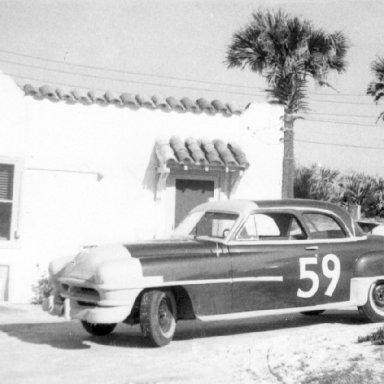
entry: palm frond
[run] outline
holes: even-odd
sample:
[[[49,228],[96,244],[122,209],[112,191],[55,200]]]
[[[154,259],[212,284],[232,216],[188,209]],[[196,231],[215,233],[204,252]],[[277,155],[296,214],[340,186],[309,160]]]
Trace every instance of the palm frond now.
[[[384,59],[383,57],[379,57],[374,61],[372,62],[371,66],[371,70],[378,81],[383,82],[384,80]]]
[[[340,31],[329,35],[320,29],[316,29],[310,21],[291,16],[280,10],[276,11],[267,10],[253,13],[251,21],[246,27],[234,34],[231,42],[228,47],[225,62],[229,68],[237,67],[243,69],[247,67],[265,77],[268,84],[268,93],[282,104],[291,113],[307,108],[306,97],[307,75],[311,76],[319,85],[328,85],[327,76],[330,71],[342,72],[346,66],[345,56],[349,45],[345,36]]]
[[[350,46],[350,43],[346,36],[340,31],[335,32],[335,33],[328,35],[328,40],[330,43],[331,48],[329,58],[329,65],[330,69],[335,70],[339,73],[344,72],[347,66],[346,59],[347,52]]]
[[[375,103],[379,103],[380,99],[384,98],[384,57],[379,57],[371,63],[371,70],[375,78],[375,80],[369,83],[367,90],[367,94],[373,97]],[[384,111],[378,115],[377,122],[382,119],[384,122]]]
[[[377,122],[381,120],[383,120],[384,122],[384,111],[380,113],[376,121]]]

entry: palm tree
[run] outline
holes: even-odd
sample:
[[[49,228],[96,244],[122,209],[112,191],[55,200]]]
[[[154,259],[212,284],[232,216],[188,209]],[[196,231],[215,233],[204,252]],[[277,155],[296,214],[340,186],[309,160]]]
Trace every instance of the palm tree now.
[[[226,61],[228,68],[238,67],[242,69],[248,67],[253,71],[262,75],[266,80],[268,87],[267,92],[272,96],[272,100],[284,106],[284,149],[282,194],[284,198],[293,197],[294,171],[294,138],[293,128],[294,122],[298,117],[298,112],[307,110],[307,93],[308,79],[312,78],[317,84],[330,86],[326,79],[330,71],[345,72],[346,64],[345,58],[349,45],[346,38],[342,32],[327,33],[321,29],[316,29],[310,21],[291,16],[280,10],[275,12],[267,10],[253,13],[251,22],[244,28],[233,35],[232,40],[227,50]]]
[[[373,75],[374,73],[375,80],[370,83],[367,90],[367,94],[373,97],[376,104],[384,95],[384,58],[379,57],[371,63],[371,68]],[[379,115],[377,120],[384,119],[384,111]]]

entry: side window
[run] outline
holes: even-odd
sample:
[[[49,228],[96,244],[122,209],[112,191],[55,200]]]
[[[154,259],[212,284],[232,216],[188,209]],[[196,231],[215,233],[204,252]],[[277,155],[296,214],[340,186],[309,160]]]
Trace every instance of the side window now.
[[[274,218],[267,214],[256,214],[255,217],[257,230],[259,237],[259,238],[270,237],[279,237],[281,236],[281,232]]]
[[[302,240],[307,239],[307,236],[300,225],[299,224],[296,218],[293,217],[290,225],[288,233],[289,239],[296,240]]]
[[[243,226],[239,233],[237,237],[238,240],[254,240],[258,239],[258,235],[257,235],[255,215],[250,215]]]
[[[328,215],[320,213],[304,213],[303,216],[306,225],[310,233],[312,238],[321,239],[332,239],[345,238],[346,234],[344,230],[334,218]]]
[[[230,214],[218,212],[206,212],[200,219],[193,230],[191,231],[191,235],[198,236],[206,236],[220,238],[224,238],[226,237],[236,221],[239,215],[234,214]]]
[[[16,193],[15,189],[16,177],[17,173],[15,164],[7,163],[0,163],[0,241],[5,241],[13,239],[16,214]]]
[[[292,214],[281,212],[272,212],[268,213],[259,213],[249,216],[239,233],[237,237],[238,240],[299,240],[308,238],[306,234],[297,220]]]

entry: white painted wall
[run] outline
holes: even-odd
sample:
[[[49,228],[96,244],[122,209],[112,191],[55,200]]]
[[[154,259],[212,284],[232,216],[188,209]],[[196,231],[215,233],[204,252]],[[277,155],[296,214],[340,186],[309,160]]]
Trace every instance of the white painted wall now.
[[[58,103],[26,97],[11,80],[4,76],[0,76],[0,136],[0,157],[16,157],[23,162],[20,197],[18,231],[20,238],[13,244],[0,244],[0,265],[9,265],[11,270],[9,291],[11,301],[26,301],[30,296],[31,286],[52,258],[74,254],[81,245],[149,238],[162,231],[157,230],[158,223],[165,220],[167,213],[167,201],[162,201],[156,210],[154,201],[156,156],[153,151],[155,138],[177,135],[183,138],[193,135],[195,137],[220,138],[226,141],[234,140],[240,144],[246,153],[251,166],[245,173],[233,198],[250,198],[254,199],[279,198],[281,194],[282,153],[283,149],[280,130],[282,110],[278,107],[265,104],[253,104],[240,116],[227,117],[215,115],[153,111],[142,108],[136,111],[109,106]],[[102,180],[98,179],[97,174],[102,174]]]

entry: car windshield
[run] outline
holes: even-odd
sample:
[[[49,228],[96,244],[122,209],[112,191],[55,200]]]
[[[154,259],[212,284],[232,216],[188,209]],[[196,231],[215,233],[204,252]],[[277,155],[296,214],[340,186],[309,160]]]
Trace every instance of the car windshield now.
[[[238,218],[237,214],[221,212],[199,211],[194,211],[189,214],[178,226],[175,230],[172,237],[175,238],[202,238],[225,239],[234,225]]]

